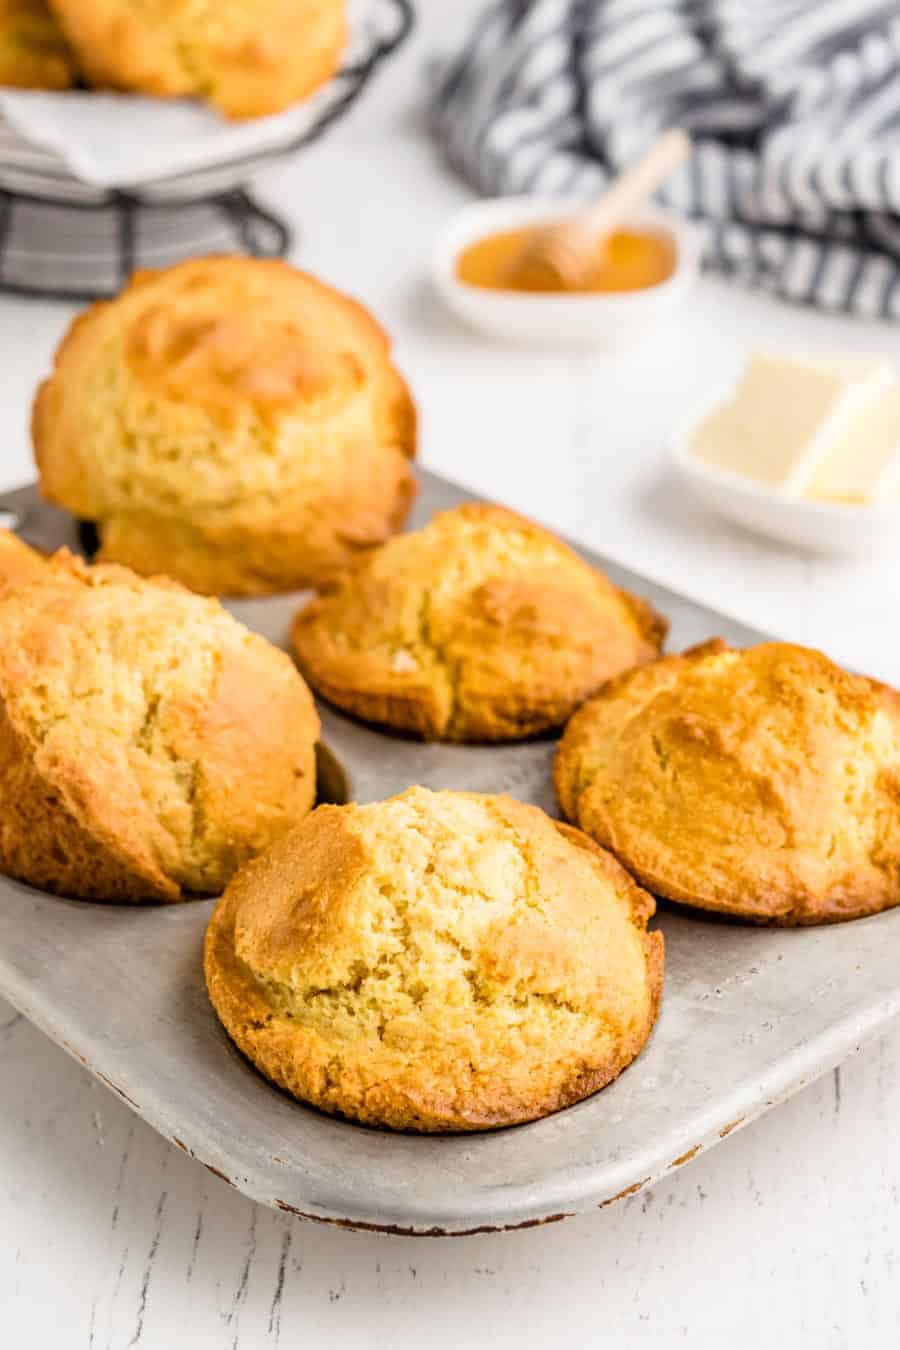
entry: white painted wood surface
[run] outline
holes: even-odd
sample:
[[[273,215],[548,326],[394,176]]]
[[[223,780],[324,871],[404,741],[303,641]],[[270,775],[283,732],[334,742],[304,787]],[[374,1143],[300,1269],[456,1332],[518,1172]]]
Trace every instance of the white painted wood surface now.
[[[802,1350],[894,1346],[900,1321],[900,1165],[895,1122],[900,1115],[899,1031],[652,1191],[587,1219],[506,1235],[429,1242],[340,1232],[256,1208],[169,1146],[25,1022],[3,1006],[0,1019],[0,1345],[23,1350],[182,1350],[255,1350],[268,1346],[460,1347],[489,1338],[496,1346],[719,1346],[743,1350],[774,1342]],[[508,352],[466,335],[440,312],[425,282],[432,237],[466,192],[443,168],[425,134],[421,104],[423,63],[477,5],[422,0],[420,34],[349,123],[304,158],[268,174],[260,187],[299,227],[297,259],[368,301],[397,336],[399,358],[413,381],[423,412],[423,457],[430,466],[519,506],[629,564],[765,629],[825,646],[840,658],[900,681],[900,640],[896,618],[900,563],[846,564],[791,556],[709,519],[675,488],[664,472],[661,449],[667,430],[757,342],[898,353],[897,329],[809,315],[707,280],[682,319],[648,346],[614,361]],[[64,306],[0,299],[0,392],[6,412],[0,479],[11,486],[31,475],[26,429],[29,397],[71,312]]]

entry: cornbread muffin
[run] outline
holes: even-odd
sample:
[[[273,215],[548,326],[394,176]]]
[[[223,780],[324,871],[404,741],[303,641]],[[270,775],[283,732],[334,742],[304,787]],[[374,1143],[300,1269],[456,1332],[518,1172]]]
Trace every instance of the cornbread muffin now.
[[[0,593],[0,870],[37,886],[74,897],[126,901],[177,901],[191,894],[218,894],[239,866],[277,838],[313,805],[318,719],[308,690],[287,656],[241,626],[214,601],[195,596],[168,580],[145,581],[113,565],[90,568],[64,552],[45,564],[41,578]]]
[[[75,321],[57,354],[54,373],[37,394],[32,428],[43,493],[49,500],[98,525],[101,560],[124,563],[143,575],[167,573],[198,592],[260,594],[303,587],[346,567],[401,526],[414,498],[415,411],[405,384],[391,363],[388,340],[367,313],[352,301],[284,263],[232,256],[187,261],[164,271],[139,273],[116,300],[96,304]]]
[[[717,639],[679,656],[668,657],[610,683],[572,718],[560,745],[554,773],[565,815],[613,853],[652,892],[679,902],[759,921],[790,925],[844,920],[877,912],[900,902],[900,693],[865,677],[849,674],[819,652],[778,642],[736,651]]]
[[[663,937],[645,931],[655,904],[610,856],[578,832],[554,822],[542,812],[505,797],[412,789],[388,801],[365,806],[323,806],[237,876],[216,908],[207,931],[205,965],[210,998],[229,1035],[265,1075],[303,1101],[368,1124],[415,1131],[474,1130],[530,1120],[574,1103],[609,1083],[639,1054],[655,1021],[663,977]]]
[[[11,586],[19,586],[42,575],[48,562],[44,555],[33,549],[9,529],[0,529],[0,592]]]
[[[308,679],[326,698],[355,715],[429,738],[462,741],[491,741],[525,737],[562,724],[574,708],[611,676],[657,657],[668,624],[643,601],[620,590],[555,537],[526,519],[500,507],[473,503],[437,514],[424,530],[395,539],[299,613],[292,633],[297,656]]]
[[[31,89],[60,90],[68,89],[76,82],[77,76],[73,57],[62,30],[44,0],[0,0],[0,86]]]
[[[250,118],[275,113],[308,96],[335,73],[347,40],[346,0],[162,0],[51,0],[90,84],[163,97],[201,96],[231,118]]]

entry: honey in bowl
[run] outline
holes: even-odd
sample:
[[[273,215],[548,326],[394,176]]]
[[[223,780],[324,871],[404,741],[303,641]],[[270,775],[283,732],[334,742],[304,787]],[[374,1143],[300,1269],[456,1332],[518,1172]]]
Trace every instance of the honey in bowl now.
[[[555,278],[515,274],[514,265],[521,256],[533,232],[529,227],[492,234],[474,242],[462,251],[456,262],[456,276],[466,284],[484,289],[521,291],[531,293],[608,293],[638,291],[658,285],[672,276],[677,265],[677,248],[674,238],[665,231],[632,229],[616,231],[598,244],[596,262],[583,286],[572,292]]]

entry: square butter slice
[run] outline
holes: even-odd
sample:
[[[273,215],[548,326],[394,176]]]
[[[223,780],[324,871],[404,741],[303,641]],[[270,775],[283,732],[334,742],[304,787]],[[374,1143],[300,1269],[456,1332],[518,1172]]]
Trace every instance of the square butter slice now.
[[[820,498],[856,503],[895,501],[900,500],[900,385],[896,382],[858,414],[835,441],[820,464],[809,489],[810,495]]]
[[[817,471],[862,411],[878,400],[894,379],[889,361],[852,356],[811,359],[760,353],[753,356],[730,399],[701,423],[691,437],[689,450],[705,463],[743,475],[792,494],[806,492]]]

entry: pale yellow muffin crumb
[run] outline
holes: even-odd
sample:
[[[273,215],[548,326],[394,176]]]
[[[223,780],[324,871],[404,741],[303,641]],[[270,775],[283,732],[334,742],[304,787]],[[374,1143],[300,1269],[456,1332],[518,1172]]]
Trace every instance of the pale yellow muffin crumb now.
[[[38,392],[32,421],[41,490],[51,501],[98,526],[101,561],[121,562],[144,575],[170,574],[195,591],[220,594],[262,594],[313,585],[356,562],[401,526],[415,496],[416,413],[406,385],[391,361],[388,339],[364,309],[340,293],[282,262],[233,257],[193,259],[163,271],[138,273],[117,299],[92,306],[75,321],[57,353],[54,372]]]
[[[580,833],[511,798],[412,788],[395,799],[363,806],[324,806],[236,877],[214,912],[206,938],[206,976],[212,1002],[229,1035],[266,1076],[305,1102],[368,1124],[415,1131],[474,1130],[526,1121],[576,1102],[607,1084],[640,1053],[656,1017],[663,976],[663,937],[646,929],[655,905],[613,858]]]

